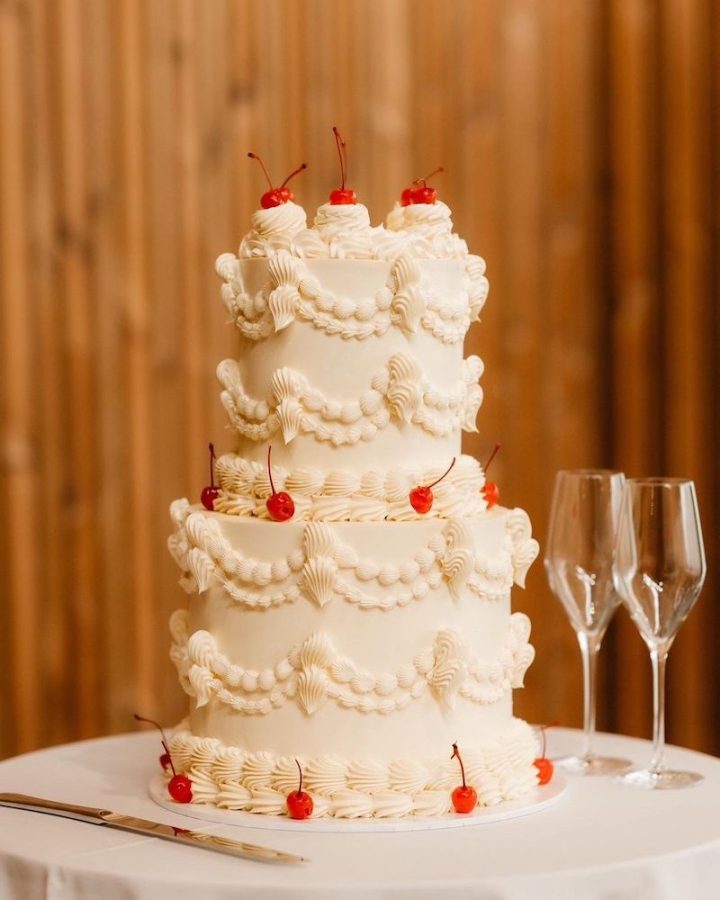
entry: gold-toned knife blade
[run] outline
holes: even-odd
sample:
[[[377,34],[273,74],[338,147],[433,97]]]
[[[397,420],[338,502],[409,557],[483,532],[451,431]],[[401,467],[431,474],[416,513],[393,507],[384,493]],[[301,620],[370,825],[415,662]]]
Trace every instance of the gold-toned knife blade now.
[[[93,824],[103,825],[147,836],[151,836],[229,855],[258,861],[288,864],[307,862],[305,858],[263,846],[248,843],[198,831],[190,830],[112,812],[104,809],[79,806],[20,794],[0,793],[0,806],[4,806],[68,817]]]

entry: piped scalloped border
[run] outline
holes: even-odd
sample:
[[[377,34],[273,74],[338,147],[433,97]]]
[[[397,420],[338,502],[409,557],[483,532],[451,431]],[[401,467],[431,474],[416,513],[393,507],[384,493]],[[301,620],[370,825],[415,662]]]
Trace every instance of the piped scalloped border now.
[[[267,396],[263,399],[252,398],[244,391],[239,362],[227,358],[217,367],[217,377],[223,387],[221,398],[232,428],[245,438],[258,442],[267,442],[279,431],[286,445],[303,434],[337,447],[371,441],[393,421],[414,425],[435,437],[444,437],[460,429],[470,432],[477,431],[475,422],[484,394],[478,383],[484,367],[479,357],[471,356],[463,361],[461,380],[450,390],[441,390],[430,383],[415,359],[403,353],[396,353],[372,376],[369,388],[355,401],[330,400],[321,390],[313,387],[302,373],[289,367],[278,368],[273,374]]]
[[[411,660],[400,665],[395,671],[376,674],[363,670],[336,649],[329,634],[320,630],[310,635],[270,668],[256,671],[233,662],[219,650],[215,637],[205,629],[189,633],[187,611],[180,609],[171,616],[170,625],[173,641],[170,653],[185,692],[201,707],[214,699],[245,715],[267,715],[293,699],[307,716],[311,716],[329,700],[342,708],[386,715],[404,709],[430,690],[438,702],[450,710],[458,697],[482,705],[492,705],[512,690],[523,686],[525,672],[533,661],[535,652],[529,641],[531,627],[529,618],[524,613],[514,613],[509,618],[505,639],[495,658],[488,661],[473,655],[464,638],[455,629],[445,628],[435,634],[432,646],[422,648]]]
[[[466,589],[483,599],[494,601],[509,595],[513,580],[523,587],[526,572],[538,553],[538,544],[530,537],[530,523],[526,513],[518,509],[509,512],[505,520],[508,548],[496,557],[490,557],[478,550],[467,520],[452,519],[409,558],[397,564],[377,564],[371,559],[361,559],[351,545],[340,540],[337,529],[322,521],[303,524],[301,546],[285,557],[266,562],[247,557],[227,540],[215,515],[191,506],[185,499],[172,503],[171,515],[177,529],[167,542],[171,553],[182,572],[180,584],[187,593],[202,593],[214,584],[219,585],[234,602],[256,610],[294,602],[301,597],[322,607],[331,600],[341,598],[363,610],[387,611],[421,600],[444,580],[453,596],[458,598]],[[371,593],[360,585],[372,586],[375,592]]]
[[[338,335],[345,340],[363,340],[384,334],[393,326],[409,334],[424,329],[443,343],[452,345],[462,341],[472,322],[478,320],[488,294],[485,264],[481,257],[470,255],[464,261],[464,287],[456,303],[451,303],[436,295],[417,260],[408,254],[402,254],[391,263],[387,282],[374,296],[358,301],[339,296],[323,287],[304,261],[284,251],[268,258],[268,282],[253,296],[246,291],[242,276],[241,261],[232,253],[221,254],[216,263],[216,271],[224,280],[221,296],[231,318],[243,336],[254,341],[265,339],[299,320],[331,335]]]
[[[457,766],[450,758],[450,753],[431,759],[402,758],[388,763],[366,758],[349,760],[332,755],[309,757],[301,753],[296,755],[303,767],[305,785],[314,798],[314,817],[355,818],[421,816],[442,816],[451,810],[451,792],[458,782]],[[191,735],[188,722],[183,722],[171,739],[170,747],[176,767],[192,779],[193,803],[270,815],[286,815],[286,795],[297,788],[297,770],[294,755],[280,756],[264,751],[252,753],[224,744],[216,739]],[[521,720],[513,719],[505,731],[481,745],[462,745],[467,780],[477,791],[480,805],[490,807],[521,797],[537,786],[537,770],[533,764],[538,751],[537,739],[531,727]]]

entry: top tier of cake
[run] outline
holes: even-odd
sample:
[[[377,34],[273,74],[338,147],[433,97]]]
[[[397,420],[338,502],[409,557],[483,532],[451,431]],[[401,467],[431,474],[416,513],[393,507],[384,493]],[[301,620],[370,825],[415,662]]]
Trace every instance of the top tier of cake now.
[[[238,255],[224,253],[217,262],[225,305],[244,340],[239,360],[224,360],[218,368],[223,403],[237,436],[235,452],[218,461],[218,474],[223,493],[215,505],[217,511],[260,516],[270,489],[266,466],[267,446],[273,445],[273,472],[277,489],[288,489],[299,501],[299,518],[350,519],[413,518],[407,503],[408,489],[440,477],[455,456],[458,464],[439,487],[435,516],[474,515],[486,508],[480,490],[483,480],[478,462],[460,455],[461,430],[476,431],[475,419],[483,396],[478,382],[484,367],[478,356],[463,357],[463,341],[470,324],[478,318],[488,292],[484,260],[468,253],[466,244],[453,232],[449,208],[441,202],[395,207],[383,226],[371,226],[367,209],[360,204],[320,206],[310,229],[303,209],[292,202],[255,212],[250,233],[242,240]]]

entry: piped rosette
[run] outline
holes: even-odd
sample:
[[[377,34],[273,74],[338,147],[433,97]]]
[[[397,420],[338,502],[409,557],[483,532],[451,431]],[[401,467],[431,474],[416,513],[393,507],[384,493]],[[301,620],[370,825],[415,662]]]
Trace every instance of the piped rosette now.
[[[268,257],[282,251],[289,251],[294,236],[306,228],[307,217],[304,209],[293,201],[289,201],[277,206],[265,209],[259,209],[251,216],[251,229],[241,242],[238,255],[245,258]]]
[[[312,228],[306,229],[296,235],[291,246],[291,252],[300,257],[307,258],[364,259],[374,258],[373,233],[367,207],[359,203],[338,205],[327,203],[319,207],[315,216]]]
[[[412,204],[404,206],[397,202],[386,218],[385,228],[387,233],[403,233],[406,251],[419,257],[436,258],[464,258],[469,254],[466,242],[453,232],[451,212],[448,206],[439,200],[433,203]]]

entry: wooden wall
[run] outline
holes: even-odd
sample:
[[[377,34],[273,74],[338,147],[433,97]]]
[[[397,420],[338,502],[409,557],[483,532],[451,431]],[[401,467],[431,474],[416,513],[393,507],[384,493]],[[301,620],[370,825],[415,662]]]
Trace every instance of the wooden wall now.
[[[353,183],[377,222],[409,180],[442,163],[448,172],[437,181],[463,236],[489,261],[491,299],[468,347],[486,359],[486,400],[470,450],[483,457],[497,439],[504,445],[495,472],[506,502],[527,507],[542,542],[554,472],[561,467],[609,465],[637,473],[685,474],[697,479],[710,568],[707,588],[670,654],[669,738],[710,751],[720,752],[718,630],[718,328],[720,189],[720,8],[711,0],[270,0],[0,0],[0,391],[2,419],[0,457],[0,756],[75,738],[130,729],[135,708],[173,723],[184,703],[167,656],[167,617],[182,600],[165,546],[170,500],[197,493],[205,478],[205,446],[210,437],[229,448],[213,368],[233,347],[213,269],[214,256],[238,244],[264,185],[246,150],[261,152],[277,176],[306,159],[311,166],[296,190],[311,212],[337,178],[330,126],[338,124],[349,139]],[[536,721],[580,722],[580,669],[574,638],[537,565],[516,605],[532,614],[538,658],[517,708]],[[600,724],[646,736],[650,726],[649,666],[644,647],[622,611],[603,648]]]

